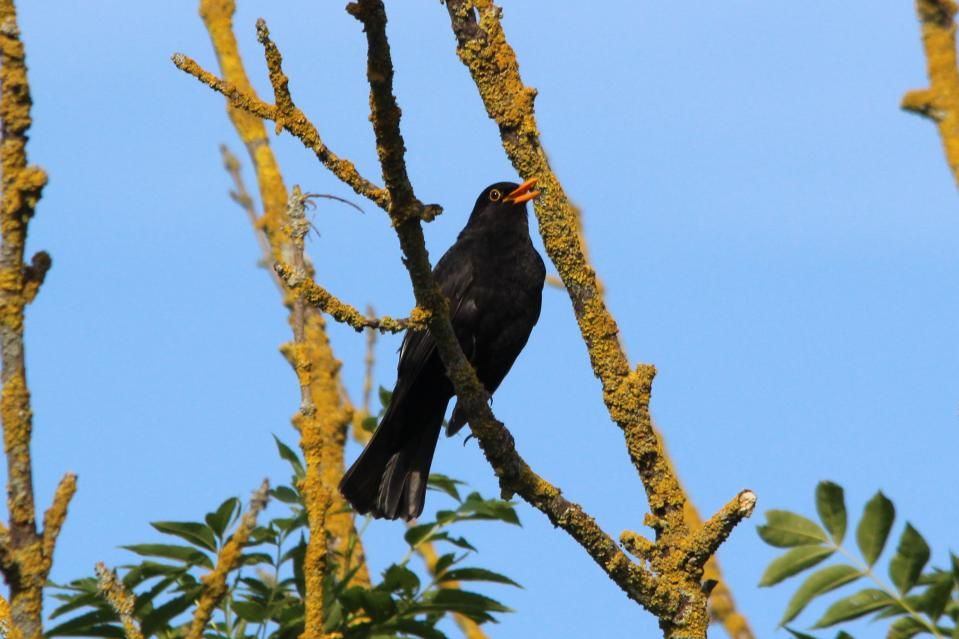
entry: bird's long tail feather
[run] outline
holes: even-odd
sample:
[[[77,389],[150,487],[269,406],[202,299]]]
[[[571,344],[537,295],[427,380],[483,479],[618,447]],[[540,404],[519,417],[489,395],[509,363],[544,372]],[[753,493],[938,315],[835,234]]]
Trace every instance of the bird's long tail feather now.
[[[357,512],[380,518],[409,520],[419,516],[423,510],[428,477],[444,414],[449,400],[429,402],[428,406],[421,401],[412,406],[395,396],[380,425],[360,456],[345,474],[340,484],[340,491]]]

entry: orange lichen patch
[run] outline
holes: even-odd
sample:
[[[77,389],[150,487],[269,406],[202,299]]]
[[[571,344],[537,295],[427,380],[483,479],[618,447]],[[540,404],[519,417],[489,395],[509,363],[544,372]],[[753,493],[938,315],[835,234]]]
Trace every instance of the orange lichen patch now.
[[[256,525],[259,514],[265,508],[269,498],[269,482],[264,480],[263,485],[253,493],[249,508],[241,519],[240,523],[232,536],[220,550],[214,570],[200,578],[204,588],[195,608],[193,619],[185,639],[201,639],[216,607],[228,589],[227,576],[239,566],[242,559],[242,551]]]
[[[955,17],[958,5],[952,0],[917,0],[916,7],[919,19],[930,85],[929,89],[910,91],[904,97],[901,104],[902,109],[930,118],[937,124],[948,164],[956,182],[959,186],[959,66],[957,62]]]

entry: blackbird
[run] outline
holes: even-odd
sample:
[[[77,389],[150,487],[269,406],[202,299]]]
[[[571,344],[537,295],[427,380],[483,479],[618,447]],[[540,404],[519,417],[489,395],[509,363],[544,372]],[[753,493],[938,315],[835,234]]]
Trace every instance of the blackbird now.
[[[538,196],[535,177],[519,185],[509,182],[495,183],[482,191],[462,233],[434,267],[434,278],[449,302],[451,322],[459,343],[489,394],[496,390],[526,343],[540,315],[545,266],[530,239],[526,202]],[[423,511],[430,467],[446,410],[454,391],[433,339],[428,330],[408,330],[400,347],[397,379],[389,405],[380,424],[358,459],[345,474],[339,486],[342,494],[357,512],[379,518],[411,520]],[[447,427],[447,436],[456,433],[467,421],[457,403]]]

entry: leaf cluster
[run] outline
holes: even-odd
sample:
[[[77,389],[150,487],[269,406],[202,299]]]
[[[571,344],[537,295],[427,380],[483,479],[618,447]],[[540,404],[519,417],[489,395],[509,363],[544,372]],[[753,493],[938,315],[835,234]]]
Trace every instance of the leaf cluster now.
[[[887,568],[889,584],[876,575],[875,567],[889,539],[895,518],[894,503],[879,491],[867,502],[855,531],[855,539],[861,560],[843,545],[847,530],[847,513],[842,486],[825,480],[817,485],[815,497],[820,524],[791,511],[773,510],[766,512],[766,523],[758,527],[758,534],[768,545],[790,549],[769,564],[760,581],[760,586],[772,586],[800,573],[809,572],[790,600],[780,622],[782,626],[794,620],[810,602],[849,584],[870,582],[866,587],[834,601],[814,624],[813,629],[827,628],[871,614],[874,619],[893,619],[886,635],[887,639],[905,639],[925,634],[937,637],[959,637],[959,557],[951,553],[950,569],[929,568],[930,548],[918,531],[907,521]],[[841,557],[842,561],[810,572],[812,568],[835,556]],[[813,639],[811,635],[785,627],[797,639]],[[836,639],[853,639],[846,631],[839,631]]]
[[[327,603],[324,633],[338,633],[345,639],[400,637],[444,638],[438,622],[455,612],[480,623],[495,621],[495,616],[511,610],[494,598],[458,588],[458,581],[518,585],[506,576],[465,563],[476,551],[473,545],[455,530],[460,522],[486,520],[519,524],[512,503],[485,498],[474,492],[460,496],[461,481],[434,474],[429,481],[431,489],[449,496],[454,506],[438,512],[434,521],[423,522],[406,530],[407,554],[384,571],[379,582],[369,586],[357,585],[353,579],[359,567],[353,557],[358,537],[351,538],[345,549],[328,557],[329,570],[324,581],[324,599]],[[303,571],[308,529],[303,497],[298,487],[306,471],[295,450],[276,439],[278,452],[292,469],[292,480],[271,490],[274,503],[281,503],[285,512],[254,528],[238,568],[229,575],[228,589],[205,636],[209,639],[294,639],[303,633],[305,585]],[[227,499],[200,521],[151,523],[164,541],[123,546],[142,559],[121,567],[121,584],[136,597],[132,616],[139,621],[144,637],[182,639],[190,625],[190,612],[203,590],[201,575],[213,569],[219,553],[240,520],[241,502],[236,497]],[[117,615],[97,589],[97,579],[91,576],[53,587],[59,604],[50,617],[63,621],[49,630],[47,636],[125,637]],[[417,549],[427,542],[446,545],[451,551],[441,555],[428,575],[422,577],[408,565]]]

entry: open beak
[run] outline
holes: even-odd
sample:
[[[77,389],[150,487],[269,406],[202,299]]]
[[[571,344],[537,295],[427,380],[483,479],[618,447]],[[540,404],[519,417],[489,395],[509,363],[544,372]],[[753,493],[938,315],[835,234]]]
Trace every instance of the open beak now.
[[[516,189],[503,198],[503,202],[515,204],[521,204],[533,199],[540,195],[540,192],[532,189],[539,180],[536,178],[530,178],[524,182]]]

